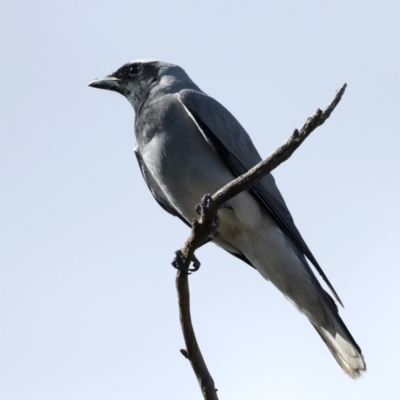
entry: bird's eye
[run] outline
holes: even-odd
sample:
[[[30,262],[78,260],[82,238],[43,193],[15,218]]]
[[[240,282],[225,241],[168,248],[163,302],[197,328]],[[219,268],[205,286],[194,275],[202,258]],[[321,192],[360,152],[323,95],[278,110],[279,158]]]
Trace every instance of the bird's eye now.
[[[138,73],[140,70],[141,69],[139,65],[137,64],[135,64],[131,66],[130,67],[128,71],[128,73],[131,77],[132,76]]]

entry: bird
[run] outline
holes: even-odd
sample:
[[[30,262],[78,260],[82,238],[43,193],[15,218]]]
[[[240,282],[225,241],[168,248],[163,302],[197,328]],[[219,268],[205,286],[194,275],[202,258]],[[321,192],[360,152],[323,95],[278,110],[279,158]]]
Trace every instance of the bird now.
[[[136,142],[134,150],[142,175],[152,195],[162,208],[189,226],[197,215],[196,206],[205,194],[214,193],[226,184],[246,172],[262,160],[249,135],[233,115],[222,105],[199,88],[182,68],[174,64],[157,60],[136,60],[127,63],[111,74],[91,81],[90,87],[114,91],[124,96],[133,107],[135,114],[135,132]],[[218,215],[220,223],[209,237],[210,241],[257,270],[263,278],[271,282],[296,309],[306,316],[345,373],[353,379],[360,377],[366,369],[366,364],[361,350],[339,315],[335,300],[343,306],[342,302],[299,232],[272,175],[268,174],[259,182],[229,201],[229,205],[220,209]],[[330,289],[333,297],[322,287],[309,263],[311,263]]]

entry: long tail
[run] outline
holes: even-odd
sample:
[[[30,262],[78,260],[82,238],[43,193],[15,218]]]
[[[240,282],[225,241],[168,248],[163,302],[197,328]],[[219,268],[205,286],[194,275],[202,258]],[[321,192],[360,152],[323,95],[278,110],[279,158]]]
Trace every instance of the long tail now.
[[[363,372],[366,371],[366,364],[360,348],[355,341],[341,319],[337,313],[334,317],[334,325],[328,330],[311,322],[318,333],[326,344],[336,360],[347,375],[354,379],[361,377]]]
[[[323,311],[323,313],[320,307],[318,313],[318,306],[315,310],[309,309],[309,312],[302,310],[307,316],[309,320],[327,346],[338,363],[346,374],[354,379],[361,377],[366,370],[366,364],[360,348],[352,336],[339,314],[337,306],[332,298],[322,287],[310,269],[305,259],[302,261],[309,273],[313,284],[319,295],[320,301]]]

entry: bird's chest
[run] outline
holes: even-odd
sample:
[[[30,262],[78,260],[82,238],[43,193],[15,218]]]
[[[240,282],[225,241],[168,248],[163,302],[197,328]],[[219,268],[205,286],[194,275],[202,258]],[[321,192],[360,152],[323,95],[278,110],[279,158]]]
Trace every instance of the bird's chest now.
[[[233,178],[212,148],[208,144],[194,123],[183,108],[181,109],[170,109],[170,114],[164,112],[159,115],[152,115],[152,124],[145,124],[141,133],[142,140],[138,142],[143,159],[149,171],[171,203],[187,218],[195,218],[194,210],[196,205],[204,194],[213,193]]]

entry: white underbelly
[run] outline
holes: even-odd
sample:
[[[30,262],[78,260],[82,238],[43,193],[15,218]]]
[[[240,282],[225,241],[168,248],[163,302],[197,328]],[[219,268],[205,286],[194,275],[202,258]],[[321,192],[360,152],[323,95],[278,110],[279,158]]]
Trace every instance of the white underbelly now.
[[[270,281],[289,299],[302,311],[310,316],[323,312],[320,299],[301,261],[289,244],[285,236],[275,223],[248,192],[244,192],[229,201],[234,210],[221,209],[219,215],[221,222],[218,232],[228,244],[246,256],[264,278]],[[181,140],[168,140],[168,136],[162,135],[156,136],[141,149],[141,154],[149,171],[157,182],[170,203],[188,220],[198,217],[195,208],[205,194],[212,194],[234,178],[232,174],[214,151],[198,132],[194,134],[182,135]]]
[[[234,179],[233,175],[215,152],[198,132],[191,135],[182,135],[181,141],[168,140],[168,136],[162,135],[155,137],[141,149],[141,154],[148,170],[157,182],[170,203],[189,221],[198,216],[195,211],[196,206],[205,194],[212,194]],[[241,224],[250,224],[250,229],[255,229],[260,219],[260,209],[256,201],[247,192],[241,194],[230,201],[235,212],[225,210],[221,211],[223,215],[227,214],[228,220],[228,225],[232,227]]]

